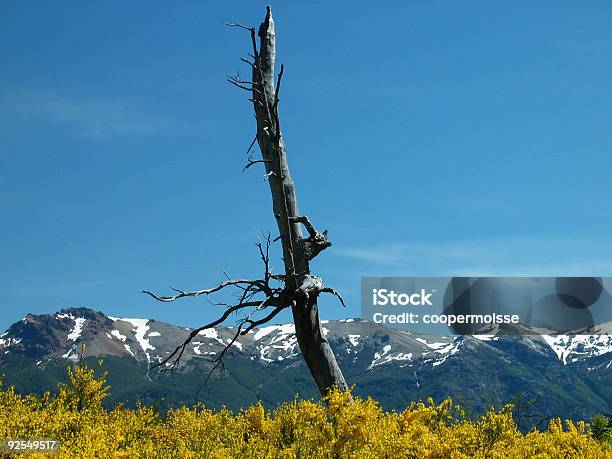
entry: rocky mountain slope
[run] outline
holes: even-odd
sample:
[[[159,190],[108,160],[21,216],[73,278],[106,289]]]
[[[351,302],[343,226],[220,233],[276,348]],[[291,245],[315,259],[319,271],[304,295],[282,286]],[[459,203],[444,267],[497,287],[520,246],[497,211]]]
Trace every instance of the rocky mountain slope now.
[[[81,343],[85,344],[84,357],[91,360],[103,358],[110,375],[112,403],[119,401],[133,403],[138,399],[163,406],[202,401],[212,407],[226,405],[234,410],[259,400],[270,406],[296,397],[316,397],[317,393],[301,357],[292,324],[274,325],[254,330],[235,341],[226,360],[226,370],[215,372],[207,384],[202,381],[214,363],[210,362],[232,340],[234,329],[221,327],[201,332],[187,348],[178,371],[173,377],[165,376],[152,381],[146,377],[147,368],[173,350],[191,330],[154,320],[110,317],[87,308],[69,308],[50,315],[29,315],[0,335],[0,373],[5,374],[5,382],[24,392],[52,389],[64,376],[66,363],[79,359]],[[356,385],[355,392],[362,395],[370,395],[388,409],[402,409],[410,401],[432,397],[437,400],[450,396],[478,413],[491,405],[500,405],[517,397],[534,402],[532,409],[544,417],[556,416],[586,418],[597,412],[612,412],[612,336],[607,326],[572,336],[518,336],[496,335],[434,337],[390,329],[375,323],[353,319],[323,322],[324,331],[349,382]]]

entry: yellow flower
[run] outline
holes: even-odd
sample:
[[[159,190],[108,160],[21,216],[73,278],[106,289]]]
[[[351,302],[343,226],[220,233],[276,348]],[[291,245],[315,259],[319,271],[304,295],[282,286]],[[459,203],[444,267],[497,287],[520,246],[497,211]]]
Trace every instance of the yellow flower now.
[[[108,394],[105,373],[97,376],[94,370],[80,364],[74,368],[67,368],[68,384],[59,384],[57,394],[46,393],[40,396],[16,394],[13,388],[0,389],[0,438],[57,439],[62,443],[58,458],[84,457],[135,458],[327,458],[543,458],[569,457],[612,458],[612,444],[595,440],[584,422],[552,420],[546,430],[521,433],[513,420],[511,404],[497,410],[490,410],[478,419],[467,419],[463,410],[449,399],[437,404],[432,400],[411,403],[402,413],[384,412],[376,401],[352,396],[349,392],[334,390],[322,401],[294,400],[267,412],[260,402],[235,414],[226,409],[211,411],[200,405],[170,409],[163,420],[153,408],[139,404],[134,410],[118,405],[109,411],[101,403]]]

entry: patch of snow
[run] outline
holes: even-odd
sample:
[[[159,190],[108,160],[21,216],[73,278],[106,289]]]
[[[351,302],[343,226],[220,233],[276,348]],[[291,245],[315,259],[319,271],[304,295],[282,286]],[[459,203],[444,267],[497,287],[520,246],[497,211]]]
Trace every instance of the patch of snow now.
[[[496,339],[495,335],[471,335],[475,338],[482,341],[489,341],[494,340]]]
[[[566,335],[553,336],[547,335],[542,335],[542,337],[555,353],[559,359],[563,361],[565,365],[567,356],[564,354],[567,348],[565,342],[564,342],[567,337]]]
[[[414,354],[410,353],[401,353],[401,352],[396,355],[390,355],[386,357],[385,362],[386,363],[392,361],[399,361],[412,360]]]
[[[279,356],[284,360],[298,355],[297,348],[297,339],[295,335],[295,328],[293,324],[286,324],[282,325],[274,325],[258,329],[252,340],[257,341],[275,332],[274,336],[266,343],[259,346],[260,357],[259,360],[265,362],[271,362],[275,360],[280,360]]]
[[[148,337],[156,337],[161,336],[161,333],[160,333],[156,331],[149,333]]]
[[[76,353],[74,354],[71,353],[76,349],[76,346],[72,346],[66,353],[62,355],[62,357],[69,360],[76,361],[78,360],[78,356]]]
[[[10,337],[7,339],[0,339],[0,345],[4,346],[5,347],[9,347],[13,345],[14,344],[19,344],[22,340],[22,338],[16,338]]]
[[[370,364],[367,369],[370,369],[379,364],[380,364],[379,360],[388,353],[391,349],[391,345],[384,345],[383,350],[382,354],[381,354],[377,352],[374,354],[374,358]]]
[[[293,353],[293,352],[297,345],[297,338],[294,336],[292,336],[278,344],[273,345],[273,348],[282,350],[288,352]]]
[[[111,335],[115,337],[120,340],[120,341],[125,342],[127,338],[126,336],[121,334],[118,330],[114,329],[111,331]]]
[[[282,342],[291,336],[293,336],[292,335],[281,333],[279,333],[271,339],[269,343],[269,344],[273,344],[277,343]]]
[[[216,329],[212,328],[208,329],[206,329],[199,332],[198,335],[204,336],[206,338],[213,339],[225,346],[225,345],[224,341],[220,338],[218,333]],[[208,344],[212,345],[212,342]]]
[[[565,366],[570,362],[580,361],[580,357],[593,357],[612,352],[612,336],[608,335],[542,335],[542,337]]]
[[[145,336],[150,327],[147,325],[149,321],[148,319],[133,319],[123,318],[119,320],[130,323],[135,329],[135,337],[146,356],[148,361],[150,362],[150,356],[147,351],[156,349],[153,347]]]
[[[293,324],[285,324],[283,325],[274,325],[261,328],[258,329],[253,338],[254,341],[257,341],[271,333],[276,331],[280,334],[295,334],[295,328]]]
[[[218,339],[218,334],[216,330],[217,329],[211,328],[207,329],[205,329],[199,332],[198,335],[201,335],[208,338],[214,339]]]
[[[202,351],[199,347],[203,345],[207,343],[205,343],[200,341],[193,341],[192,344],[193,346],[193,350],[196,355],[214,355],[217,353],[214,351]],[[211,343],[210,343],[208,344],[213,344]]]
[[[266,356],[267,352],[270,348],[270,346],[266,346],[260,349],[260,360],[268,362],[272,362],[272,359],[267,358]]]
[[[202,353],[199,348],[200,345],[204,344],[204,343],[197,341],[193,341],[192,344],[194,349],[194,353],[198,355],[201,355]]]
[[[390,345],[384,345],[382,354],[378,353],[374,353],[374,358],[370,365],[369,365],[368,369],[372,369],[376,366],[385,364],[394,361],[403,361],[412,360],[414,354],[410,353],[404,353],[400,352],[396,354],[390,353],[392,346]]]
[[[451,343],[440,349],[436,349],[435,352],[442,354],[445,354],[451,352],[456,352],[457,348],[456,346],[455,348],[455,343]]]
[[[67,337],[68,340],[75,341],[80,337],[83,329],[84,324],[87,320],[84,318],[76,318],[74,319],[75,323],[74,327]]]
[[[130,347],[128,344],[124,344],[125,349],[133,356],[135,357],[135,356]],[[147,356],[148,358],[148,355]]]
[[[359,343],[359,341],[360,335],[353,335],[349,334],[348,337],[350,343],[355,347],[357,347]]]
[[[444,357],[438,360],[433,363],[433,367],[440,365],[447,361],[448,358],[458,352],[463,341],[456,341],[450,344],[445,348],[434,351],[441,354],[444,354]]]
[[[260,361],[267,362],[271,362],[278,359],[280,351],[282,359],[287,359],[298,355],[297,349],[297,339],[295,336],[295,328],[293,324],[286,324],[282,325],[274,325],[258,329],[253,338],[254,341],[258,341],[265,337],[274,333],[272,337],[267,343],[263,344],[259,347],[260,357]]]
[[[420,338],[416,338],[416,341],[420,342],[430,348],[436,350],[447,347],[448,343],[439,342],[429,343],[424,339]]]

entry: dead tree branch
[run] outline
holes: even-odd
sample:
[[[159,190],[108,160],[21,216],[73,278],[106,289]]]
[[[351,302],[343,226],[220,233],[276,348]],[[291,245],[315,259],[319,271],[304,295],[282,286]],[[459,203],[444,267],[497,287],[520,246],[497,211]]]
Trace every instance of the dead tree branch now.
[[[159,301],[170,302],[186,297],[208,296],[232,286],[238,293],[238,302],[233,305],[226,305],[226,309],[218,319],[192,331],[176,349],[153,367],[173,371],[178,365],[188,344],[201,332],[221,324],[233,313],[252,311],[238,320],[238,325],[233,337],[216,359],[210,374],[223,363],[223,358],[239,337],[270,321],[286,308],[291,308],[294,320],[296,337],[306,363],[320,391],[324,395],[334,386],[345,391],[348,387],[329,344],[324,337],[319,316],[317,300],[321,293],[333,293],[345,307],[343,299],[336,290],[324,286],[322,278],[310,274],[310,262],[323,250],[331,246],[326,231],[319,233],[306,216],[301,215],[298,208],[295,186],[290,174],[285,145],[282,135],[279,112],[279,95],[285,68],[281,65],[279,74],[275,78],[276,40],[274,22],[270,5],[267,13],[256,34],[255,28],[235,23],[223,23],[229,27],[236,27],[250,32],[253,62],[241,59],[251,67],[252,77],[247,82],[238,75],[226,79],[232,84],[251,93],[258,133],[247,151],[248,162],[244,170],[258,163],[264,164],[272,198],[273,210],[280,236],[282,251],[284,274],[273,274],[270,266],[269,249],[271,243],[269,233],[264,244],[260,241],[256,244],[264,266],[264,279],[232,279],[228,276],[227,280],[210,289],[187,291],[173,289],[177,294],[170,296],[161,296],[147,291],[143,292]],[[250,153],[256,141],[263,157],[255,160]],[[267,314],[260,318],[254,318],[254,314],[267,309]],[[303,237],[301,225],[305,227],[309,237]]]
[[[249,286],[256,286],[264,290],[268,288],[263,281],[259,280],[239,279],[225,281],[213,288],[194,291],[184,291],[172,288],[171,289],[179,293],[173,296],[159,296],[149,291],[143,290],[142,292],[161,302],[171,302],[184,297],[197,297],[203,295],[208,295],[219,291],[229,286],[235,286],[239,288],[245,288],[244,285]]]
[[[336,290],[332,288],[326,287],[321,290],[321,293],[328,293],[332,294],[338,298],[343,307],[346,307],[346,305],[342,297]]]
[[[320,233],[316,231],[307,218],[300,217],[295,187],[290,173],[285,146],[281,130],[279,111],[279,92],[284,72],[284,66],[276,79],[274,70],[276,57],[276,32],[271,9],[268,5],[266,17],[258,29],[259,51],[255,45],[254,32],[251,31],[254,54],[254,62],[251,80],[259,91],[251,94],[257,123],[257,138],[263,160],[271,160],[265,164],[273,203],[273,210],[279,231],[285,268],[285,290],[293,301],[292,310],[298,342],[304,358],[321,393],[325,395],[331,387],[335,386],[343,390],[347,389],[347,385],[328,342],[324,339],[319,318],[317,299],[324,287],[321,278],[310,275],[310,262],[323,250],[331,245],[326,232]],[[306,227],[309,236],[304,238],[301,231],[300,223]]]
[[[234,305],[229,305],[222,303],[214,303],[218,305],[225,305],[226,309],[219,318],[201,327],[192,330],[184,340],[167,356],[151,367],[149,372],[157,368],[161,374],[167,371],[174,372],[181,360],[186,348],[198,334],[205,330],[213,328],[221,324],[233,314],[244,311],[250,308],[252,312],[239,319],[237,331],[230,343],[226,345],[220,355],[212,361],[216,362],[211,372],[223,365],[222,360],[241,333],[243,327],[247,327],[243,335],[255,327],[266,323],[276,316],[279,312],[291,305],[282,286],[271,285],[271,281],[278,281],[277,277],[273,275],[270,263],[270,250],[271,240],[269,232],[263,240],[259,239],[256,244],[264,269],[263,279],[231,279],[227,273],[223,271],[227,279],[213,288],[193,291],[187,291],[171,288],[178,295],[168,296],[161,296],[148,291],[142,292],[161,302],[171,302],[181,298],[189,297],[208,296],[233,286],[239,294],[238,302]],[[271,312],[262,318],[256,320],[252,319],[252,314],[267,308],[273,308]],[[263,300],[256,300],[256,296],[264,296]]]

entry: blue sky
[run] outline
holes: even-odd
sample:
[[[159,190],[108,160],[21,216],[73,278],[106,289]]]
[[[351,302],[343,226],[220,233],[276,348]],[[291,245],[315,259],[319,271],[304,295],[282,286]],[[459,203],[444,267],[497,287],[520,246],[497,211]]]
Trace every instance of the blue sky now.
[[[350,306],[345,311],[330,298],[320,302],[324,319],[359,315],[359,281],[363,275],[612,275],[611,153],[612,9],[610,2],[411,2],[279,2],[273,5],[277,26],[278,62],[286,64],[280,113],[301,209],[319,227],[328,229],[334,246],[316,259],[311,268],[345,296]],[[149,317],[193,327],[213,318],[220,309],[201,299],[162,305],[138,292],[144,288],[164,293],[169,285],[186,289],[207,288],[222,279],[221,269],[240,277],[258,276],[261,270],[253,243],[261,231],[274,231],[269,192],[260,169],[242,170],[255,125],[247,95],[225,83],[225,76],[249,72],[238,59],[250,52],[248,34],[224,27],[220,21],[258,25],[265,11],[264,2],[103,2],[12,2],[0,6],[0,213],[0,329],[29,313],[49,313],[67,306],[89,306],[112,315]]]

